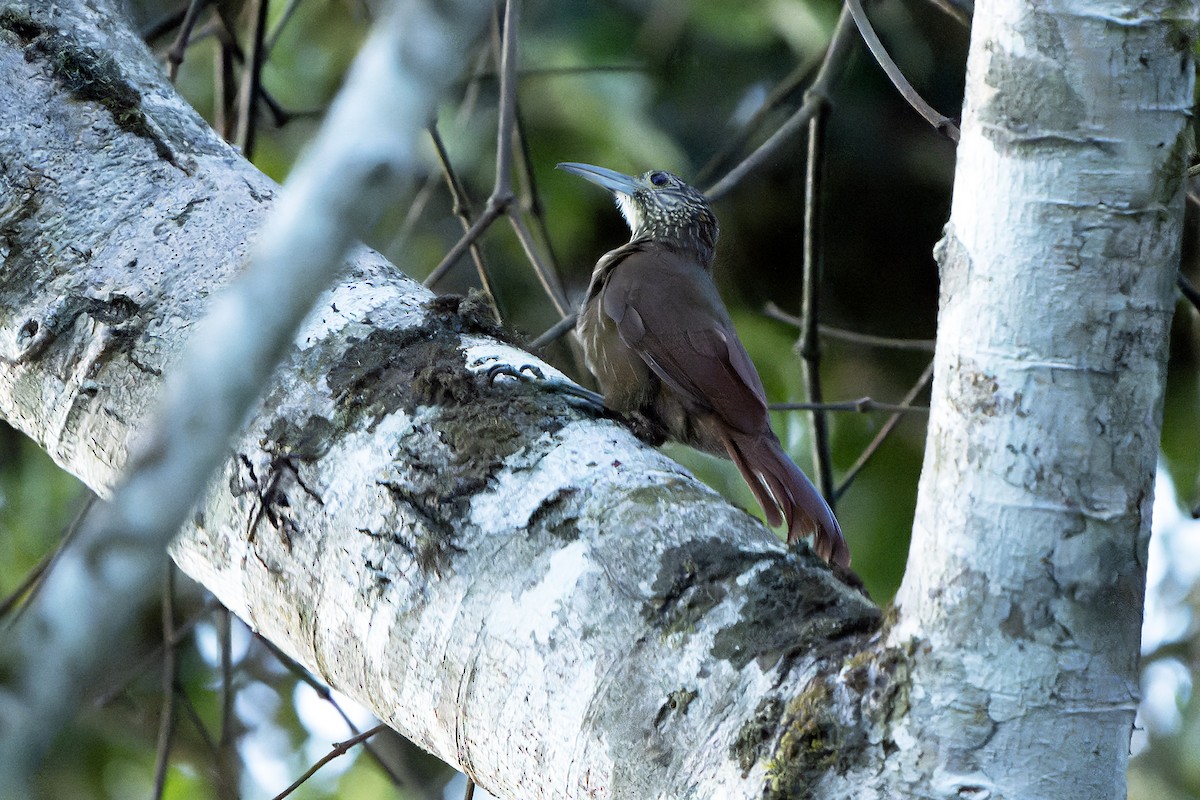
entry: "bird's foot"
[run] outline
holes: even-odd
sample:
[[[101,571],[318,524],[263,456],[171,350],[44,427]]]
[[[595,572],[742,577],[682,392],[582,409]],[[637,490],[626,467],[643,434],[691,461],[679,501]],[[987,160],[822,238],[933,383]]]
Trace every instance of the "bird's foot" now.
[[[562,395],[567,399],[585,407],[596,413],[606,415],[610,413],[605,405],[603,396],[582,387],[572,382],[553,378],[547,378],[543,370],[536,365],[526,364],[517,367],[507,364],[495,364],[484,371],[490,384],[502,376],[528,382],[536,382],[545,389]]]

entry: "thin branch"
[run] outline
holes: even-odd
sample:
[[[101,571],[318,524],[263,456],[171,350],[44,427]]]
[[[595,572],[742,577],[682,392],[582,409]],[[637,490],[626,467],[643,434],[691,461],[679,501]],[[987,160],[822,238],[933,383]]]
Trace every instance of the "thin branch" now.
[[[1176,283],[1184,297],[1198,310],[1200,310],[1200,292],[1182,272],[1177,272]]]
[[[139,30],[138,34],[141,39],[149,45],[154,41],[180,26],[185,18],[191,4],[189,3],[173,11],[166,12],[161,16]]]
[[[356,745],[366,740],[388,727],[384,724],[380,724],[369,730],[342,742],[335,743],[330,752],[317,761],[314,765],[284,791],[275,796],[274,800],[282,800],[290,795],[322,767],[334,759],[343,755]]]
[[[274,48],[288,23],[299,6],[302,0],[290,0],[280,15],[275,25],[266,38],[264,44],[267,55],[273,52]]]
[[[232,613],[223,606],[216,611],[220,648],[221,700],[220,732],[217,743],[217,763],[222,786],[238,786],[241,782],[241,762],[237,747],[237,738],[238,726],[234,705],[236,698],[236,689],[233,678],[232,657]]]
[[[809,122],[803,225],[803,276],[799,351],[803,360],[804,374],[809,400],[814,406],[811,417],[813,435],[811,439],[813,461],[816,467],[818,489],[833,509],[835,504],[831,446],[826,413],[821,408],[823,397],[820,375],[820,346],[818,331],[822,247],[821,241],[823,154],[825,127],[829,106],[822,104]]]
[[[877,61],[901,95],[915,110],[941,134],[955,142],[959,142],[960,132],[954,121],[932,108],[915,90],[892,59],[873,29],[860,0],[845,0],[846,6],[850,11],[864,41]]]
[[[215,758],[217,754],[216,743],[202,718],[186,692],[178,691],[177,696],[185,716],[190,721],[200,737],[207,751]]]
[[[743,147],[751,136],[767,118],[776,109],[794,92],[807,81],[821,62],[814,59],[799,64],[786,76],[774,86],[752,116],[731,135],[725,139],[720,147],[694,177],[695,184],[706,184],[726,160]]]
[[[435,122],[428,127],[445,180],[453,200],[453,213],[459,218],[465,233],[471,229],[472,221],[471,204],[465,188],[457,176]],[[483,259],[481,251],[476,242],[471,242],[468,247],[483,289],[495,318],[498,322],[503,319],[490,275]]]
[[[475,242],[483,232],[505,212],[504,208],[490,201],[480,216],[463,235],[424,280],[424,286],[432,288],[443,279],[446,274],[458,260]]]
[[[517,60],[516,47],[520,5],[514,0],[505,0],[502,27],[502,36],[499,49],[500,67],[499,117],[497,139],[496,175],[492,196],[493,202],[503,202],[506,206],[512,197],[512,143],[515,125],[516,91],[515,73]]]
[[[466,778],[466,788],[464,794],[464,800],[473,800],[475,792],[476,785],[473,779],[469,775]]]
[[[938,9],[953,19],[963,27],[969,29],[971,25],[971,14],[969,10],[953,0],[928,0]]]
[[[257,110],[261,89],[262,70],[266,55],[264,40],[267,18],[268,0],[249,0],[251,24],[249,52],[243,74],[243,80],[239,96],[238,109],[239,124],[236,142],[246,159],[251,159],[253,154],[257,130]]]
[[[38,591],[43,579],[58,558],[75,536],[85,518],[97,499],[95,494],[88,492],[83,505],[67,528],[60,540],[29,572],[17,587],[0,601],[0,619],[5,618],[17,608],[16,614],[6,622],[10,624],[20,617],[21,611],[25,606],[17,604],[27,602]]]
[[[300,664],[284,653],[267,639],[257,635],[257,640],[285,667],[316,692],[319,698],[328,703],[342,719],[351,733],[357,735],[360,731],[348,714],[337,701],[328,686],[319,680]],[[436,794],[424,786],[420,780],[407,769],[403,775],[396,771],[395,766],[388,761],[371,742],[367,741],[362,744],[365,750],[388,776],[395,785],[418,794],[426,800],[437,800]]]
[[[547,256],[547,267],[551,275],[555,277],[556,284],[562,287],[561,273],[551,237],[533,166],[534,160],[528,137],[526,133],[522,114],[518,102],[515,117],[515,133],[518,146],[517,152],[526,190],[522,206],[532,217]]]
[[[572,313],[569,303],[566,298],[564,289],[553,271],[549,269],[537,254],[535,244],[531,235],[516,209],[509,208],[508,217],[521,244],[526,256],[534,267],[537,276],[544,290],[551,299],[560,315],[565,318]]]
[[[484,230],[502,214],[507,214],[522,247],[544,289],[562,316],[567,316],[569,308],[561,282],[555,272],[547,266],[537,253],[534,241],[513,203],[514,196],[512,178],[513,143],[516,115],[516,94],[517,34],[519,18],[519,3],[512,0],[506,0],[498,47],[500,63],[499,117],[497,135],[496,175],[492,193],[482,214],[424,281],[424,286],[431,287],[437,284]]]
[[[213,103],[215,123],[214,127],[224,140],[231,142],[235,129],[237,94],[234,67],[237,49],[236,42],[224,26],[220,24],[217,36],[218,43],[214,53],[214,92]]]
[[[935,348],[936,340],[918,339],[907,339],[872,335],[860,333],[822,324],[819,328],[819,332],[826,337],[868,346],[902,350],[919,351],[932,353]]]
[[[881,402],[868,397],[863,397],[858,399],[836,402],[816,403],[794,402],[783,402],[770,404],[769,409],[778,411],[799,410],[815,410],[831,412],[852,412],[859,413],[882,412],[907,413],[928,413],[929,408],[909,405],[901,403],[897,404]]]
[[[155,775],[153,797],[158,800],[163,797],[176,723],[175,704],[175,687],[177,679],[178,663],[176,650],[174,620],[175,567],[169,564],[163,575],[163,592],[161,613],[164,648],[164,656],[161,670],[162,694],[162,707],[156,748]]]
[[[537,351],[542,349],[558,339],[573,329],[577,319],[577,312],[572,312],[535,339],[527,345],[528,349],[532,351]]]
[[[782,145],[807,125],[817,110],[828,102],[829,95],[848,63],[858,39],[854,34],[854,23],[847,9],[843,7],[820,69],[801,106],[781,127],[740,163],[733,168],[715,184],[703,192],[712,201],[719,200],[739,183],[751,172],[772,157]]]
[[[888,337],[860,333],[819,323],[818,330],[822,336],[867,346],[914,351],[933,352],[935,348],[935,340]],[[768,302],[762,310],[765,316],[791,325],[798,328],[803,327],[800,318],[783,311],[775,302]]]
[[[138,660],[135,666],[122,676],[119,683],[113,685],[96,699],[95,706],[104,707],[115,701],[129,686],[135,680],[163,657],[166,646],[177,646],[190,635],[196,624],[213,609],[220,606],[214,598],[182,624],[175,627],[173,637],[167,642],[160,643]]]
[[[885,423],[872,441],[845,474],[841,483],[834,494],[839,498],[847,491],[853,482],[875,453],[898,424],[905,414],[897,412],[893,414]],[[913,386],[901,401],[901,406],[910,406],[925,388],[932,378],[934,366],[932,359],[929,364]]]
[[[191,0],[184,15],[178,34],[167,54],[168,70],[168,78],[173,83],[177,76],[179,67],[183,62],[190,38],[201,12],[215,0]]]

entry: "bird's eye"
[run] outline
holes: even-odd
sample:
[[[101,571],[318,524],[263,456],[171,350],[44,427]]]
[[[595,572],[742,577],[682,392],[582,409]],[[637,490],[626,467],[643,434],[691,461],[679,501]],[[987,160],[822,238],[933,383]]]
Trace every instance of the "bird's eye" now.
[[[650,182],[655,186],[660,187],[667,185],[669,181],[668,175],[665,172],[658,171],[650,173],[649,178]]]

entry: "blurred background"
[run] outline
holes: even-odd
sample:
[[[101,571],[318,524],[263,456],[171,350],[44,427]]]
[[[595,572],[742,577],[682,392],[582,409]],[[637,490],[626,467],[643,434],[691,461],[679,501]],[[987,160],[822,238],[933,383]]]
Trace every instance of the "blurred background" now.
[[[553,168],[561,160],[583,161],[631,173],[663,168],[707,187],[757,146],[797,108],[823,54],[840,7],[829,0],[678,0],[650,4],[625,0],[532,0],[523,5],[520,36],[518,195],[542,257],[558,271],[573,301],[580,298],[597,257],[628,239],[628,231],[606,192]],[[935,337],[938,280],[932,252],[949,212],[955,149],[905,104],[861,47],[834,90],[823,153],[820,320],[834,329],[821,339],[825,399],[835,401],[868,397],[893,404],[917,387],[932,355],[919,345]],[[175,688],[179,723],[164,796],[183,798],[274,797],[351,732],[337,707],[362,731],[375,723],[348,700],[329,696],[179,575],[174,612],[181,627]],[[1143,699],[1130,774],[1130,798],[1200,798],[1200,703],[1191,692],[1198,664],[1200,533],[1191,511],[1198,501],[1197,313],[1181,303],[1174,326],[1144,644]],[[716,270],[719,285],[773,402],[806,400],[796,328],[767,306],[795,316],[800,309],[806,139],[802,133],[714,205],[722,227]],[[251,155],[260,169],[281,182],[312,134],[372,22],[375,5],[364,0],[273,0],[268,7],[262,103]],[[906,413],[860,468],[855,466],[891,415],[875,412],[830,415],[832,463],[839,483],[855,470],[836,507],[855,557],[854,565],[878,603],[889,603],[903,573],[925,437],[925,414]],[[115,677],[98,702],[60,743],[42,787],[48,797],[119,798],[152,796],[162,688],[161,622],[146,619],[143,671]],[[0,423],[0,597],[9,594],[57,543],[86,502],[84,490],[19,433]],[[936,109],[957,118],[969,30],[932,0],[884,1],[869,8],[875,27],[909,80]],[[483,208],[494,181],[498,86],[492,40],[463,48],[464,80],[438,113],[437,132],[476,213]],[[320,771],[292,797],[433,798],[462,796],[461,777],[400,740],[380,734],[372,754],[357,748]],[[430,178],[409,197],[398,198],[369,242],[418,281],[429,274],[463,232],[431,138],[426,144]],[[249,41],[254,5],[224,0],[202,13],[176,79],[181,93],[215,125],[223,125],[221,74],[239,71],[222,18],[243,46]],[[481,238],[481,249],[506,326],[530,340],[559,321],[509,226],[498,223]],[[667,451],[734,502],[759,513],[733,465],[677,446]],[[129,10],[164,64],[186,4],[139,0]],[[810,417],[805,412],[777,412],[775,428],[800,465],[812,474]],[[438,285],[438,291],[466,292],[480,283],[470,258],[462,258]],[[579,380],[587,380],[563,339],[543,354]],[[917,344],[851,341],[837,330]],[[916,406],[927,404],[928,389],[916,392]]]

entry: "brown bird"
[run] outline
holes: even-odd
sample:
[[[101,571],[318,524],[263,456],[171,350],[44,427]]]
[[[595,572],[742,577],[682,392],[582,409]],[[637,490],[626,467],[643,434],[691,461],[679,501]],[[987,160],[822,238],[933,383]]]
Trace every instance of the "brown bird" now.
[[[599,258],[575,327],[589,368],[600,384],[606,406],[626,416],[642,436],[658,444],[669,437],[706,452],[732,459],[773,526],[786,521],[789,544],[812,533],[814,550],[824,559],[848,567],[851,555],[831,509],[803,472],[790,460],[771,428],[763,384],[729,317],[711,275],[719,226],[703,195],[667,171],[652,171],[637,177],[582,163],[561,163],[557,166],[612,191],[632,234],[629,242]]]

